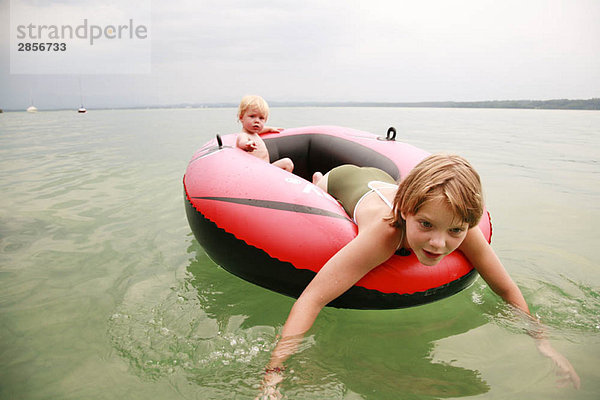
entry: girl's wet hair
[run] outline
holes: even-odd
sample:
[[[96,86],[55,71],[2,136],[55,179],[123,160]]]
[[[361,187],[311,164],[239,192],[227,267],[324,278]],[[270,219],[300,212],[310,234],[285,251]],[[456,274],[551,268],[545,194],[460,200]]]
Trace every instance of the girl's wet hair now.
[[[467,160],[457,155],[449,154],[435,154],[426,158],[416,165],[406,177],[400,183],[394,202],[393,214],[389,220],[391,225],[403,228],[405,222],[401,215],[415,215],[426,202],[435,199],[442,199],[446,202],[454,214],[456,219],[462,223],[466,223],[471,228],[477,225],[483,213],[484,205],[481,183],[479,175]]]
[[[238,113],[238,120],[242,118],[246,111],[250,108],[255,107],[264,114],[265,118],[268,118],[269,112],[269,107],[267,103],[261,96],[253,95],[247,95],[242,98],[239,106]]]

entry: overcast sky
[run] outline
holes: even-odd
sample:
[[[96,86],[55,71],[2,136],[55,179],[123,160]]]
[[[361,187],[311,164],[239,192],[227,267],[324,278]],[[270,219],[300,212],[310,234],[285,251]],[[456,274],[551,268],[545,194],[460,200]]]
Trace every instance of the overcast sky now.
[[[223,102],[237,103],[244,94],[260,94],[269,101],[370,101],[393,102],[500,100],[508,99],[600,98],[600,0],[330,0],[264,0],[242,1],[214,0],[152,1],[150,34],[151,52],[151,72],[143,74],[59,74],[27,75],[10,73],[10,0],[0,0],[0,109],[24,109],[33,101],[39,109],[79,107],[81,82],[85,104],[88,108]],[[29,0],[36,6],[51,4],[64,7],[76,3],[92,19],[107,2],[98,0],[60,1]]]

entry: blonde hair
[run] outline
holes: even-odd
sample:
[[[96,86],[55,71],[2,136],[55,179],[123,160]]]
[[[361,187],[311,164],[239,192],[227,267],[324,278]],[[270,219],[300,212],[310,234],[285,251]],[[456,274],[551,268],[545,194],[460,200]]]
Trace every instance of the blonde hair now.
[[[247,95],[242,98],[239,106],[238,113],[238,120],[241,119],[247,110],[252,107],[255,107],[266,116],[264,117],[268,119],[269,111],[269,107],[266,101],[262,97],[255,95]]]
[[[415,215],[425,203],[434,199],[442,199],[446,201],[456,218],[465,223],[471,228],[477,225],[483,213],[484,205],[481,183],[479,175],[467,160],[457,155],[447,154],[435,154],[427,157],[414,167],[406,177],[401,181],[393,203],[394,207],[389,221],[391,225],[400,228],[405,235],[405,221],[401,215]]]

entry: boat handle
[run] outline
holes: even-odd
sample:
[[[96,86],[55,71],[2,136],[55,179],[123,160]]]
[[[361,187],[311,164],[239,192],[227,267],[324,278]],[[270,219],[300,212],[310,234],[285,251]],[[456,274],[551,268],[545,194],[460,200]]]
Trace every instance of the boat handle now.
[[[391,141],[395,141],[396,135],[396,129],[393,127],[389,127],[387,132],[386,139],[386,140]]]

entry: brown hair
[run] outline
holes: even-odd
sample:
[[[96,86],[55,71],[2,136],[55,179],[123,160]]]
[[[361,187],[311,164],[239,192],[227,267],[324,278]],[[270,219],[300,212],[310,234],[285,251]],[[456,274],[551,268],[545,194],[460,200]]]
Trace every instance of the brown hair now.
[[[405,221],[401,215],[414,215],[427,202],[433,199],[445,199],[456,217],[462,222],[468,223],[469,229],[477,225],[483,213],[484,204],[481,183],[479,175],[467,160],[457,155],[447,154],[434,154],[427,157],[414,167],[406,177],[401,181],[393,203],[394,207],[389,221],[391,225],[400,228],[405,233]]]

